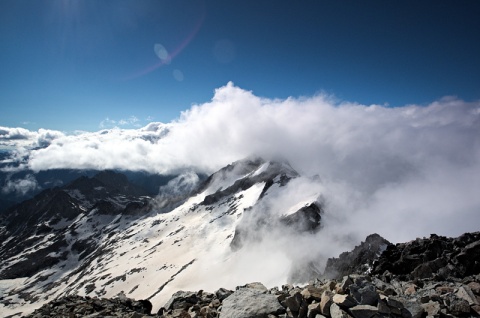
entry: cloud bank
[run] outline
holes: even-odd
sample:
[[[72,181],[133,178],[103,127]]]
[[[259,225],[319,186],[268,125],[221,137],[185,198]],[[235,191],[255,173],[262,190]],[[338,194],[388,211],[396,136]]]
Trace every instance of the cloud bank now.
[[[447,97],[426,105],[411,105],[395,108],[336,101],[333,97],[320,94],[312,97],[277,99],[261,98],[230,83],[217,89],[210,102],[194,106],[182,113],[179,119],[168,124],[154,123],[139,129],[113,129],[67,135],[59,132],[44,130],[33,132],[19,128],[0,128],[0,144],[27,153],[24,166],[36,171],[55,168],[143,170],[158,173],[174,173],[191,167],[201,172],[212,172],[234,161],[253,154],[267,158],[279,156],[286,159],[302,174],[310,176],[317,175],[323,184],[332,214],[328,222],[335,222],[340,227],[344,224],[359,224],[358,232],[369,234],[375,227],[382,234],[394,229],[398,235],[384,235],[390,239],[401,239],[429,231],[455,235],[467,230],[478,230],[480,225],[480,200],[478,196],[480,168],[480,102],[466,102],[453,97]],[[398,227],[408,221],[410,227]],[[418,225],[412,224],[411,219],[418,220]]]
[[[8,179],[6,180],[4,185],[1,190],[1,192],[6,194],[13,193],[20,195],[24,195],[31,191],[33,191],[39,188],[38,182],[32,174],[29,174],[24,177],[25,178],[12,180]]]

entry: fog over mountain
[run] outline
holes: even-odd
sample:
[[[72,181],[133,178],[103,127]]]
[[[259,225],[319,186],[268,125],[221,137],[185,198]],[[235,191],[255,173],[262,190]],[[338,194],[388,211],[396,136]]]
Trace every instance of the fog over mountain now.
[[[189,169],[208,174],[232,162],[250,155],[285,159],[303,176],[310,177],[296,187],[291,187],[293,191],[315,188],[322,192],[328,212],[325,222],[335,225],[335,231],[350,232],[361,237],[376,231],[393,242],[434,233],[455,236],[467,231],[476,231],[480,223],[480,198],[477,193],[480,186],[480,102],[466,102],[454,97],[445,97],[426,105],[407,105],[403,107],[391,108],[385,105],[365,105],[341,101],[325,94],[308,97],[281,99],[266,99],[229,83],[216,90],[210,102],[193,106],[182,113],[177,120],[169,123],[153,123],[138,129],[115,129],[68,134],[44,129],[32,131],[21,128],[0,127],[0,146],[14,151],[12,157],[2,160],[3,172],[29,168],[34,171],[63,168],[104,170],[113,169],[144,171],[165,174],[175,174]],[[12,180],[7,186],[11,188],[34,187],[35,181],[30,175],[24,181]]]

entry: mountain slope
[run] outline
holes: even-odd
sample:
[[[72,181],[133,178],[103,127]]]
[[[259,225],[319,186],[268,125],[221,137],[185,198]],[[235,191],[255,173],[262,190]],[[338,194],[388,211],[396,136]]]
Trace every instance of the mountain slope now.
[[[280,237],[288,237],[290,232],[301,232],[308,236],[321,227],[322,206],[316,201],[318,195],[306,195],[302,200],[286,203],[280,208],[272,204],[277,197],[284,196],[292,179],[299,176],[288,164],[280,162],[266,162],[259,158],[250,158],[233,163],[212,175],[190,196],[186,195],[176,197],[173,210],[166,213],[160,199],[151,200],[147,197],[129,197],[123,192],[101,180],[79,179],[65,188],[55,190],[68,199],[65,204],[74,208],[73,218],[61,217],[57,224],[45,223],[50,229],[42,233],[37,230],[23,234],[23,238],[35,240],[35,244],[24,245],[21,252],[7,253],[7,241],[18,241],[18,236],[12,236],[12,231],[3,229],[2,259],[7,261],[0,267],[4,312],[30,311],[53,298],[69,294],[112,297],[121,292],[132,298],[151,300],[154,311],[164,304],[173,292],[186,288],[204,288],[233,287],[245,281],[252,281],[262,277],[267,279],[266,284],[279,284],[286,280],[291,261],[288,256],[289,250],[269,250],[270,255],[277,253],[278,258],[261,259],[272,242]],[[32,253],[41,253],[50,263],[44,263],[37,269],[30,263],[30,273],[21,277],[22,271],[11,273],[12,267]],[[241,231],[242,243],[232,250],[231,244]],[[263,240],[264,244],[258,244],[258,240]]]

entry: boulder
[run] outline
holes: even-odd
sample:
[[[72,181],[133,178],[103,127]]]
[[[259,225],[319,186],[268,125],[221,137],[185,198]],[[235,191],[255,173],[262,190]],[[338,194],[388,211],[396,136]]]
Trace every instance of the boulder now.
[[[374,285],[368,282],[360,282],[359,284],[355,283],[350,286],[350,293],[357,302],[358,304],[362,305],[366,305],[377,306],[379,296]]]
[[[256,289],[248,288],[242,288],[237,290],[223,301],[222,307],[219,318],[264,318],[270,314],[277,315],[285,313],[285,309],[278,301],[274,295],[264,293]]]
[[[197,293],[192,292],[188,291],[176,291],[172,296],[167,302],[164,307],[166,310],[177,309],[182,309],[186,310],[190,307],[198,302],[198,300]]]
[[[308,304],[307,318],[314,318],[318,315],[322,313],[320,309],[320,304],[318,303],[313,303],[309,305]]]
[[[378,314],[378,310],[377,307],[369,305],[358,305],[349,309],[351,313],[354,318],[370,318]]]
[[[337,305],[333,303],[330,307],[330,317],[333,318],[350,318],[350,316]]]
[[[440,312],[440,304],[437,302],[429,301],[428,303],[424,304],[421,305],[428,316],[434,316],[439,314]]]
[[[480,304],[473,293],[471,289],[467,286],[461,286],[458,290],[456,294],[455,294],[457,298],[463,299],[463,300],[467,301],[469,305],[480,305]]]
[[[225,289],[226,288],[219,288],[215,293],[216,297],[221,301],[222,301],[233,293],[233,291]]]
[[[355,306],[358,305],[358,304],[352,296],[348,295],[335,294],[332,299],[334,303],[338,305],[340,307],[345,309],[346,308],[350,308]]]
[[[315,300],[316,301],[320,301],[322,297],[323,290],[318,288],[311,285],[309,285],[303,289],[301,293],[302,296],[310,303]]]
[[[249,283],[245,285],[237,287],[237,289],[243,288],[247,288],[254,289],[264,292],[268,291],[268,288],[261,283],[259,282],[252,282],[254,283]]]
[[[296,292],[291,296],[286,298],[285,300],[285,304],[292,312],[297,313],[299,312],[303,304],[304,303],[303,298],[300,292]]]
[[[330,309],[332,302],[333,293],[329,291],[325,291],[322,295],[320,303],[320,310],[322,315],[329,316],[330,314]]]

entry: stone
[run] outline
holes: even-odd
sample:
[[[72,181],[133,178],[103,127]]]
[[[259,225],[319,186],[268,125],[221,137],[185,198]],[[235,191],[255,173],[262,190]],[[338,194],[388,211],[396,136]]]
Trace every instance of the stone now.
[[[233,291],[225,289],[226,288],[219,288],[215,293],[215,294],[220,301],[222,301],[233,293]]]
[[[390,308],[388,305],[386,300],[384,299],[379,299],[377,307],[378,313],[385,315],[389,315],[391,312]]]
[[[198,302],[198,298],[196,293],[188,291],[176,291],[172,296],[167,302],[164,307],[168,310],[175,309],[187,309],[194,304]]]
[[[350,316],[345,312],[337,305],[333,303],[330,307],[330,317],[333,318],[349,318]]]
[[[355,306],[358,305],[358,304],[353,297],[349,295],[345,295],[335,294],[332,299],[333,302],[342,308],[350,308]]]
[[[310,304],[313,300],[317,301],[320,301],[322,296],[323,291],[320,289],[310,285],[308,286],[302,290],[301,294],[305,300],[306,299]]]
[[[303,303],[303,299],[300,293],[298,291],[291,296],[286,298],[285,301],[285,305],[293,312],[298,313]]]
[[[320,309],[320,304],[318,303],[313,303],[309,305],[308,304],[307,318],[315,318],[315,316],[322,313]]]
[[[457,316],[461,316],[470,313],[470,307],[469,302],[463,299],[453,299],[450,303],[448,307],[448,309],[452,315]]]
[[[459,298],[464,300],[468,302],[469,305],[480,305],[472,291],[468,286],[461,286],[455,295]]]
[[[320,303],[320,310],[322,315],[329,316],[330,314],[330,309],[332,302],[333,294],[332,292],[327,290],[328,291],[323,292]]]
[[[282,285],[282,290],[286,292],[289,292],[294,289],[293,285],[289,284],[284,284],[286,285]]]
[[[210,307],[214,308],[218,308],[221,304],[220,300],[219,299],[215,299],[210,303]]]
[[[278,301],[274,295],[264,293],[257,289],[247,288],[243,288],[237,290],[223,301],[219,318],[263,318],[270,314],[277,315],[285,313],[285,309]]]
[[[450,286],[439,286],[435,288],[435,292],[436,290],[440,295],[452,293],[455,291],[455,288],[454,288]]]
[[[406,310],[407,309],[408,310],[412,318],[420,318],[422,317],[424,312],[424,308],[422,307],[421,303],[414,300],[408,300],[410,301],[405,301],[403,304]]]
[[[429,302],[421,305],[426,313],[427,313],[427,316],[434,316],[439,314],[440,312],[440,305],[438,302],[430,301]]]
[[[480,305],[475,305],[471,306],[471,308],[479,317],[480,315]]]
[[[339,291],[337,292],[344,294],[342,293],[346,293],[349,287],[349,286],[353,284],[353,280],[348,276],[344,276],[340,284],[339,285]]]
[[[404,306],[403,303],[399,300],[393,297],[388,297],[387,299],[387,303],[389,307],[398,308],[400,309],[405,307]]]
[[[215,311],[209,306],[203,306],[199,311],[199,316],[202,317],[214,317],[214,315]]]
[[[172,318],[191,318],[190,314],[186,311],[183,309],[174,309],[171,314]]]
[[[478,295],[480,295],[480,283],[476,282],[471,282],[466,285],[471,289],[471,291],[474,293]]]
[[[370,318],[374,316],[378,313],[378,308],[370,305],[358,305],[349,309],[351,313],[354,318]]]
[[[409,284],[405,290],[404,293],[406,295],[412,295],[416,293],[418,287],[414,284]]]
[[[378,302],[379,295],[376,291],[375,286],[368,282],[363,282],[360,284],[355,283],[350,286],[350,293],[357,302],[362,305],[367,305],[376,306]]]
[[[268,288],[261,283],[259,282],[252,282],[254,283],[249,283],[243,286],[237,287],[237,289],[243,288],[247,288],[259,290],[264,292],[268,291]]]

